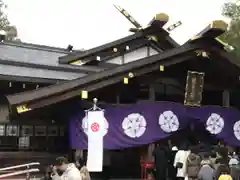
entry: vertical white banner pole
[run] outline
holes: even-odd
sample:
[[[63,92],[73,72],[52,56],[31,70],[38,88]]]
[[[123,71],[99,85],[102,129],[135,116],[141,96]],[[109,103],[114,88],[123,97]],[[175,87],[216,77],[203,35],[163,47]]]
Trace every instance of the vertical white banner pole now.
[[[103,161],[103,146],[104,126],[104,119],[105,121],[104,115],[104,111],[89,111],[88,113],[87,111],[88,127],[88,152],[87,163],[87,167],[90,172],[100,172],[102,171]]]

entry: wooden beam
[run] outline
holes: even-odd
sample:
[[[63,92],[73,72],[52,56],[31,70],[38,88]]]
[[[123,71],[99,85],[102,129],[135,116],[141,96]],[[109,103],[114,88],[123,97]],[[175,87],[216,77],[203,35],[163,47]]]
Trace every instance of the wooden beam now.
[[[53,96],[46,99],[40,100],[36,100],[38,101],[29,104],[28,106],[32,109],[39,108],[62,101],[66,100],[79,95],[81,90],[77,89],[60,95]],[[125,76],[125,74],[123,74],[123,75],[110,78],[109,78],[106,80],[101,81],[97,83],[97,82],[93,84],[86,86],[82,87],[85,88],[83,89],[89,92],[94,91],[107,86],[115,84],[122,81]],[[158,70],[159,66],[154,64],[154,65],[137,70],[134,72],[135,76],[136,77]],[[174,64],[177,62],[188,60],[193,56],[186,56],[184,57],[177,57],[174,62],[172,58],[171,64],[170,62],[168,62],[164,63],[165,66]]]
[[[68,64],[72,62],[73,61],[85,58],[94,54],[98,53],[107,49],[113,49],[115,47],[133,40],[141,38],[144,38],[144,33],[139,31],[140,32],[138,32],[134,34],[117,40],[103,45],[101,46],[96,47],[89,50],[87,50],[83,52],[78,52],[72,53],[68,55],[60,57],[59,58],[59,63],[66,64]]]

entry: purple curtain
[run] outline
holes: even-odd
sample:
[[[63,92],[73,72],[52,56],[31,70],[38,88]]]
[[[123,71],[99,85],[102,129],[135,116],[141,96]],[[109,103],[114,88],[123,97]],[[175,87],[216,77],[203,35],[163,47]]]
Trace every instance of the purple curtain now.
[[[157,103],[148,103],[132,105],[127,107],[114,107],[108,106],[104,107],[105,111],[106,125],[105,127],[107,132],[104,138],[104,148],[109,149],[119,149],[137,146],[154,142],[165,138],[188,126],[190,123],[198,121],[204,124],[204,125],[208,131],[218,138],[222,139],[228,143],[236,146],[240,146],[240,122],[238,123],[240,119],[240,112],[232,109],[213,106],[209,106],[198,108],[188,108],[179,103],[169,102],[161,102]],[[70,142],[72,149],[87,149],[87,131],[86,127],[87,119],[85,118],[85,112],[81,110],[82,111],[76,111],[71,114],[69,124]]]
[[[216,136],[216,138],[224,140],[227,143],[234,146],[240,146],[240,113],[237,109],[226,108],[218,106],[203,106],[205,107],[197,108],[188,108],[188,115],[193,118],[197,119],[202,122],[211,133]]]

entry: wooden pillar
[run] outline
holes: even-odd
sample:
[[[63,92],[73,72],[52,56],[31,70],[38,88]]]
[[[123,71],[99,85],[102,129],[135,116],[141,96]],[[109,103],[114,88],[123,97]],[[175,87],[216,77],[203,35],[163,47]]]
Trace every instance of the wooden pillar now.
[[[149,86],[149,101],[154,102],[155,100],[155,88],[153,83],[152,82]]]
[[[155,102],[155,90],[154,83],[151,83],[149,86],[149,101],[154,102]],[[153,160],[153,158],[152,153],[155,147],[155,146],[153,143],[148,145],[147,156],[147,161],[152,162]]]
[[[116,96],[116,104],[120,104],[120,95],[119,92]]]
[[[224,90],[222,94],[222,106],[226,107],[230,107],[230,94],[228,90]]]

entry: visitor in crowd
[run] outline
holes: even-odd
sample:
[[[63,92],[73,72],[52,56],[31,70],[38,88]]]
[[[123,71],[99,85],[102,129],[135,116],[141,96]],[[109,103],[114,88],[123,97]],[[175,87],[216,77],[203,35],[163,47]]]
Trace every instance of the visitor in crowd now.
[[[230,173],[233,180],[239,180],[240,178],[240,168],[239,159],[238,155],[234,152],[230,155],[229,167],[230,169]]]
[[[190,153],[190,150],[187,149],[186,145],[182,144],[182,145],[176,154],[174,162],[174,167],[178,168],[177,169],[177,173],[176,177],[178,180],[182,180],[186,178],[186,180],[188,176],[187,175],[186,168],[187,170],[186,164],[187,166],[187,158]]]
[[[239,158],[234,151],[230,157],[229,164],[230,167],[235,167],[239,166]]]
[[[222,165],[221,170],[219,173],[219,176],[217,180],[232,180],[232,178],[230,174],[230,170],[228,166],[226,165]]]
[[[188,179],[191,180],[197,180],[198,176],[198,174],[200,167],[201,160],[200,156],[196,153],[194,149],[193,148],[187,158],[186,168],[187,168],[186,172],[188,176]]]
[[[175,146],[173,146],[170,153],[169,152],[168,165],[168,179],[171,180],[176,180],[177,169],[178,168],[174,167],[174,161],[176,154],[178,150],[179,149]]]
[[[65,180],[63,179],[72,180],[81,180],[81,175],[79,171],[75,165],[74,163],[69,163],[67,158],[63,157],[58,157],[56,160],[56,162],[53,167],[51,176],[52,180]],[[58,171],[59,169],[62,173],[62,175],[59,175]]]
[[[86,161],[82,160],[84,159],[80,157],[77,157],[75,163],[76,167],[80,170],[82,167],[86,165]]]
[[[52,170],[50,166],[47,166],[45,170],[43,178],[39,179],[42,180],[52,180],[51,177]]]
[[[84,180],[91,180],[90,174],[86,166],[85,165],[81,167],[80,171],[81,179]]]
[[[155,179],[158,180],[166,180],[167,178],[167,173],[168,157],[167,148],[165,144],[164,143],[160,144],[158,143],[157,142],[156,147],[153,151],[154,160],[156,172],[155,173]]]
[[[228,164],[227,166],[224,158],[218,158],[217,160],[216,158],[215,167],[215,174],[214,176],[215,180],[218,180],[220,176],[224,173],[227,173],[225,172],[230,170],[229,169]]]
[[[111,151],[108,150],[104,150],[103,155],[103,170],[101,174],[102,177],[100,177],[104,180],[108,180],[110,179],[111,171]]]
[[[201,180],[213,180],[214,178],[214,171],[215,171],[212,165],[212,162],[208,154],[206,154],[203,156],[203,160],[201,161],[201,165],[200,169],[198,173],[198,179]]]
[[[229,159],[228,154],[228,150],[224,143],[220,141],[217,148],[216,149],[217,155],[217,159],[221,159],[221,162],[226,165],[228,165]]]

